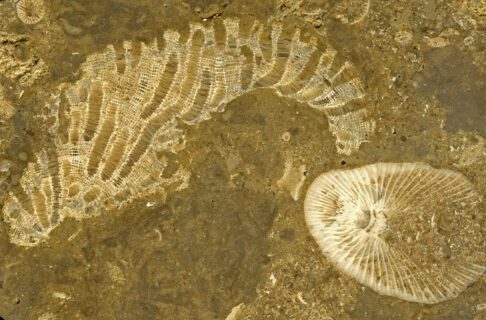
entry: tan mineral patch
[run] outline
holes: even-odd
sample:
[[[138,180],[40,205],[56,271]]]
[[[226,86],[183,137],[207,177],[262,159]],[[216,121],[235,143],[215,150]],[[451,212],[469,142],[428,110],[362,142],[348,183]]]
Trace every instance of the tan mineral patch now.
[[[37,56],[31,46],[31,42],[28,36],[7,33],[0,31],[0,74],[12,80],[18,81],[21,86],[30,86],[40,79],[44,77],[48,74],[48,70],[47,66],[41,58]]]
[[[285,165],[282,177],[277,181],[277,186],[283,190],[289,193],[293,200],[298,201],[300,197],[301,191],[306,179],[307,171],[307,167],[305,164],[299,165],[295,165],[293,158],[289,158],[285,161]]]
[[[6,121],[8,120],[14,115],[15,111],[15,107],[7,96],[5,90],[1,85],[0,88],[0,120],[2,121]]]

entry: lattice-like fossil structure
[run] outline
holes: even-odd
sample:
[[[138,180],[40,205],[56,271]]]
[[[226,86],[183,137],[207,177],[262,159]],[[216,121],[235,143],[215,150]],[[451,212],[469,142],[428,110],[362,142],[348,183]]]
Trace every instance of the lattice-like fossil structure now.
[[[310,41],[302,41],[299,30],[288,34],[279,23],[267,28],[257,21],[242,28],[238,19],[225,19],[212,25],[191,24],[187,41],[181,41],[179,32],[165,31],[163,45],[125,42],[120,52],[110,45],[104,52],[90,56],[82,66],[82,78],[72,86],[66,86],[50,106],[52,126],[50,131],[56,138],[55,148],[38,154],[36,163],[29,164],[20,181],[21,190],[4,205],[4,214],[11,227],[11,239],[16,245],[35,246],[68,215],[77,219],[95,215],[108,208],[119,207],[146,194],[164,191],[168,185],[184,183],[189,175],[182,170],[164,178],[167,160],[157,155],[163,151],[176,151],[183,147],[183,131],[177,127],[179,122],[192,125],[211,118],[211,112],[221,112],[229,101],[249,91],[259,88],[274,88],[278,95],[293,98],[325,112],[332,112],[333,120],[340,124],[350,119],[360,128],[364,126],[372,131],[372,124],[364,119],[364,110],[351,111],[344,107],[348,102],[364,95],[351,63],[336,63],[336,51],[331,48],[320,50]],[[363,140],[362,128],[355,133],[345,126],[348,131],[343,138],[337,133],[340,150],[347,153],[355,150]]]
[[[350,170],[336,170],[321,175],[313,182],[306,195],[305,206],[306,220],[311,232],[325,255],[340,270],[381,294],[393,296],[406,300],[423,303],[435,303],[456,297],[469,285],[480,277],[486,269],[486,257],[484,233],[485,213],[481,198],[472,184],[461,174],[446,169],[436,169],[421,163],[380,163]]]

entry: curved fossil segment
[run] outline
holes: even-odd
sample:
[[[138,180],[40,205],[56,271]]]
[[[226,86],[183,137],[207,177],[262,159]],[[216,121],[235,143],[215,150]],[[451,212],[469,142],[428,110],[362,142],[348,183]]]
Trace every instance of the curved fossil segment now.
[[[29,164],[20,181],[22,188],[15,196],[6,201],[3,209],[6,221],[10,223],[10,237],[12,242],[21,245],[27,245],[39,242],[47,238],[48,234],[61,222],[63,218],[59,211],[58,203],[55,202],[58,183],[56,176],[51,170],[56,170],[56,166],[50,163],[46,152],[42,152],[37,155],[37,162]]]
[[[121,50],[109,45],[103,52],[89,56],[82,66],[82,78],[72,86],[65,86],[49,107],[52,125],[49,131],[55,138],[55,151],[43,153],[37,162],[28,167],[21,182],[21,196],[16,195],[5,205],[4,213],[12,228],[11,240],[17,244],[29,246],[37,245],[66,215],[79,219],[95,215],[108,208],[119,207],[148,193],[163,192],[170,185],[183,184],[189,175],[182,169],[166,177],[167,160],[159,155],[165,151],[175,152],[183,148],[183,131],[177,127],[178,121],[193,125],[210,118],[211,112],[223,111],[226,103],[248,91],[258,88],[274,88],[279,95],[293,98],[325,111],[331,110],[338,116],[340,108],[353,99],[358,99],[364,94],[349,62],[342,65],[334,63],[335,51],[330,49],[322,52],[314,45],[301,41],[299,31],[287,35],[280,24],[267,28],[256,21],[244,29],[238,19],[226,19],[211,25],[192,24],[187,41],[181,41],[179,33],[171,30],[164,32],[164,45],[125,42]]]
[[[323,252],[337,268],[381,294],[393,296],[406,300],[423,303],[435,303],[455,297],[485,272],[486,264],[484,231],[485,213],[480,196],[471,183],[462,175],[449,170],[435,169],[423,163],[379,163],[351,170],[336,170],[321,175],[312,183],[305,200],[305,216],[310,230]]]

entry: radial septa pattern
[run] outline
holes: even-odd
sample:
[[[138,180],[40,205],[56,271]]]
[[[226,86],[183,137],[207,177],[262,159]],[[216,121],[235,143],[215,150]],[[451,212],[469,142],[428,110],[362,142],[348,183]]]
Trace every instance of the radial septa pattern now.
[[[482,227],[485,219],[480,197],[472,184],[463,176],[453,171],[436,169],[422,163],[379,163],[355,169],[331,171],[318,177],[310,187],[305,202],[305,216],[310,230],[323,252],[337,268],[381,294],[393,296],[410,301],[425,303],[435,303],[456,297],[486,270],[486,260]]]
[[[343,106],[351,100],[360,99],[363,95],[362,87],[350,63],[339,64],[335,62],[336,51],[331,48],[320,50],[313,44],[301,40],[300,32],[287,32],[283,26],[278,24],[267,27],[256,21],[242,28],[238,19],[225,19],[212,25],[192,24],[186,41],[181,41],[179,32],[165,31],[161,45],[156,42],[150,44],[126,42],[116,48],[112,44],[102,52],[89,56],[83,64],[81,79],[73,85],[64,85],[48,106],[53,123],[48,132],[54,136],[54,146],[26,169],[18,191],[6,203],[4,213],[13,230],[10,238],[17,244],[29,246],[36,245],[67,216],[79,219],[96,215],[111,208],[118,208],[149,193],[164,193],[168,189],[184,186],[189,174],[182,169],[167,177],[164,172],[168,164],[164,152],[176,152],[184,147],[184,132],[177,126],[182,122],[193,125],[210,118],[212,112],[221,112],[228,102],[249,91],[259,88],[273,88],[278,95],[292,98],[324,111],[332,110],[333,132],[346,130],[346,137],[338,135],[338,141],[347,141],[338,151],[349,153],[357,149],[372,130],[371,121],[351,115]],[[50,164],[40,163],[46,156]],[[359,109],[360,115],[366,112]]]

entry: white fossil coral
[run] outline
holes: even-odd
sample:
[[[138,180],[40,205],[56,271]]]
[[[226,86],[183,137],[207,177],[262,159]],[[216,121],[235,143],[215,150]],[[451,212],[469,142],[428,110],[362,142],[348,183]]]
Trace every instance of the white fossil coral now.
[[[43,0],[19,0],[16,4],[16,12],[19,19],[21,21],[25,24],[35,24],[39,22],[44,18],[45,12],[45,8]]]
[[[343,114],[342,113],[334,114],[332,112],[328,112],[329,129],[336,138],[336,145],[338,153],[349,155],[359,148],[360,144],[369,140],[369,136],[374,132],[375,126],[374,122],[367,119],[367,113],[365,109],[362,109],[353,111]]]
[[[240,26],[240,20],[229,18],[209,25],[191,24],[188,39],[181,42],[179,33],[169,30],[164,33],[164,45],[124,42],[121,52],[110,45],[105,51],[89,56],[82,66],[82,78],[73,85],[65,85],[49,106],[51,127],[49,131],[54,137],[54,147],[47,151],[39,153],[37,162],[28,166],[20,182],[20,187],[4,205],[4,214],[11,227],[11,241],[19,245],[36,246],[66,217],[81,219],[99,214],[109,208],[118,208],[149,193],[164,193],[167,188],[179,184],[184,185],[189,173],[182,170],[167,175],[168,159],[163,153],[176,152],[184,147],[184,132],[178,126],[181,122],[192,125],[210,118],[212,112],[223,111],[226,103],[247,92],[259,88],[273,88],[278,95],[295,98],[325,112],[332,110],[333,115],[341,112],[346,120],[344,104],[363,96],[362,88],[350,63],[339,64],[335,59],[336,53],[333,49],[320,50],[313,44],[302,41],[299,31],[290,30],[290,35],[279,23],[267,28],[257,21]]]
[[[435,303],[455,297],[485,272],[486,264],[484,230],[485,215],[480,196],[472,184],[461,174],[449,170],[437,169],[421,163],[379,163],[349,170],[337,170],[322,174],[311,185],[305,198],[305,217],[310,230],[326,257],[339,269],[380,294],[394,296],[405,300],[423,303]]]

